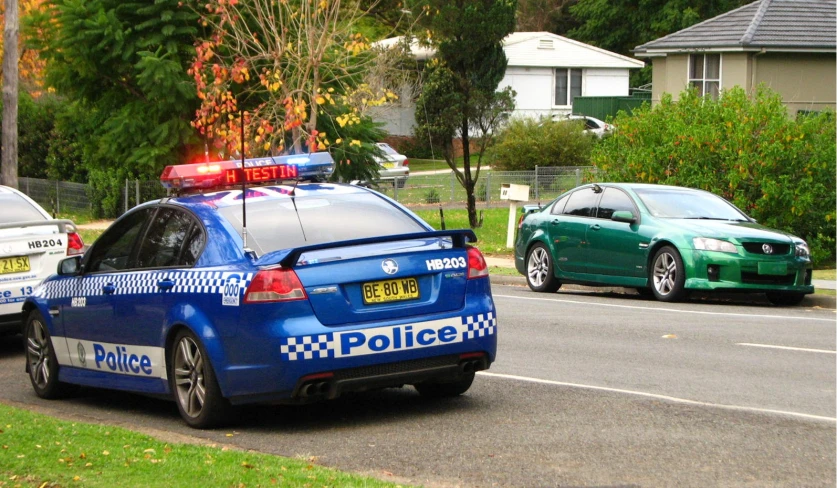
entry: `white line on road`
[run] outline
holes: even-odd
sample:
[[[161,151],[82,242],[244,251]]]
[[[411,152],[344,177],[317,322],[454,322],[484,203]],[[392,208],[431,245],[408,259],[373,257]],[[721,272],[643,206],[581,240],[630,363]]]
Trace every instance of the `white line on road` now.
[[[720,404],[692,400],[651,393],[605,387],[562,382],[512,375],[492,373],[481,371],[476,374],[491,377],[558,386],[562,386],[595,390],[626,394],[658,399],[678,403],[731,410],[784,415],[812,420],[833,422],[837,423],[837,418],[821,416],[795,412],[734,405]]]
[[[821,321],[835,323],[835,318],[824,318],[772,315],[743,314],[737,313],[700,311],[658,307],[649,307],[613,304],[564,299],[544,298],[494,294],[493,297],[518,299],[525,300],[549,301],[554,302],[578,304],[584,305],[630,309],[653,311],[659,311],[683,313],[708,315],[741,317],[754,318],[777,319],[796,320]]]
[[[837,354],[837,351],[818,349],[805,348],[782,346],[761,344],[747,343],[737,343],[737,345],[744,346],[765,348],[769,348],[787,350],[808,352],[821,353],[833,354]]]

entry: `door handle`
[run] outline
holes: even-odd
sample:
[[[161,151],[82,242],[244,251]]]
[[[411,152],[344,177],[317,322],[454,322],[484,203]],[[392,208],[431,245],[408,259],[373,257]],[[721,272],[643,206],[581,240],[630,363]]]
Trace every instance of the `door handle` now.
[[[595,224],[591,226],[590,229],[593,230],[597,231],[601,229],[601,226],[599,224]]]
[[[159,289],[166,290],[170,290],[175,286],[175,282],[172,280],[168,279],[159,280],[157,284]]]
[[[115,293],[115,286],[113,283],[109,283],[105,285],[104,285],[102,289],[103,293],[109,295]]]
[[[560,220],[556,219],[555,219],[551,221],[551,225],[556,226],[560,225]]]

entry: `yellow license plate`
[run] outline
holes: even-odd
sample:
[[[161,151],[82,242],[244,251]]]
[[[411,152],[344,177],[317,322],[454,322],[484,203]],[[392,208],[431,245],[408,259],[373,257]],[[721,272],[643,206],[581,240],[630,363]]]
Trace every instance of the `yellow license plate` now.
[[[383,163],[382,166],[386,169],[390,169],[394,168],[394,163]]]
[[[415,299],[419,298],[419,289],[415,278],[404,278],[400,279],[388,280],[364,283],[362,286],[364,304],[374,304]]]
[[[0,274],[4,274],[26,272],[30,270],[30,264],[28,256],[21,256],[17,257],[0,258]]]

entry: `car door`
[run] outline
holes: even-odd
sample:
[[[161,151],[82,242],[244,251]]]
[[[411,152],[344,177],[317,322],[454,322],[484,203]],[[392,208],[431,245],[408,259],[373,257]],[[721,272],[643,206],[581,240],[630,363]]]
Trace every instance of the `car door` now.
[[[132,212],[120,219],[102,234],[85,256],[82,274],[71,282],[72,294],[70,302],[61,308],[61,314],[70,351],[78,351],[78,356],[73,361],[76,366],[87,367],[85,356],[94,352],[86,347],[78,341],[115,343],[124,325],[123,321],[114,315],[114,299],[118,284],[128,283],[139,239],[154,210],[149,207]]]
[[[587,272],[592,274],[611,275],[637,277],[645,276],[645,248],[640,248],[641,237],[639,233],[640,224],[639,213],[630,196],[620,189],[612,187],[604,188],[596,213],[596,218],[587,229],[586,240],[588,244],[587,265]],[[636,217],[636,221],[632,223],[614,221],[610,219],[615,211],[629,211]]]
[[[192,215],[185,210],[170,206],[160,206],[150,219],[138,244],[135,261],[127,281],[117,283],[113,298],[114,318],[121,323],[120,336],[125,344],[145,346],[160,346],[164,328],[164,320],[175,299],[174,290],[179,281],[183,281],[184,271],[194,264],[205,241],[203,228]]]
[[[581,273],[586,273],[587,250],[586,235],[588,227],[594,219],[597,203],[600,195],[595,191],[594,187],[584,187],[570,194],[566,204],[562,208],[554,207],[549,222],[546,227],[554,253],[555,266],[562,272]]]

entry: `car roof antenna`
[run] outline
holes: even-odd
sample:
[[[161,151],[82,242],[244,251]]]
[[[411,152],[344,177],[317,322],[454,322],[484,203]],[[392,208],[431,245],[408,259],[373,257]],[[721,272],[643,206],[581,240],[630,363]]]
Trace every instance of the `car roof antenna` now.
[[[248,247],[247,241],[246,198],[247,191],[246,188],[246,172],[244,171],[245,165],[245,151],[244,140],[245,136],[244,119],[244,112],[242,108],[240,111],[241,135],[240,149],[241,151],[241,166],[240,170],[241,174],[242,196],[242,231],[243,249],[245,253],[252,252]]]
[[[300,179],[295,179],[293,187],[290,192],[290,197],[298,220],[304,241],[307,242],[307,239],[298,209],[295,200],[296,195],[295,194],[296,189]]]

